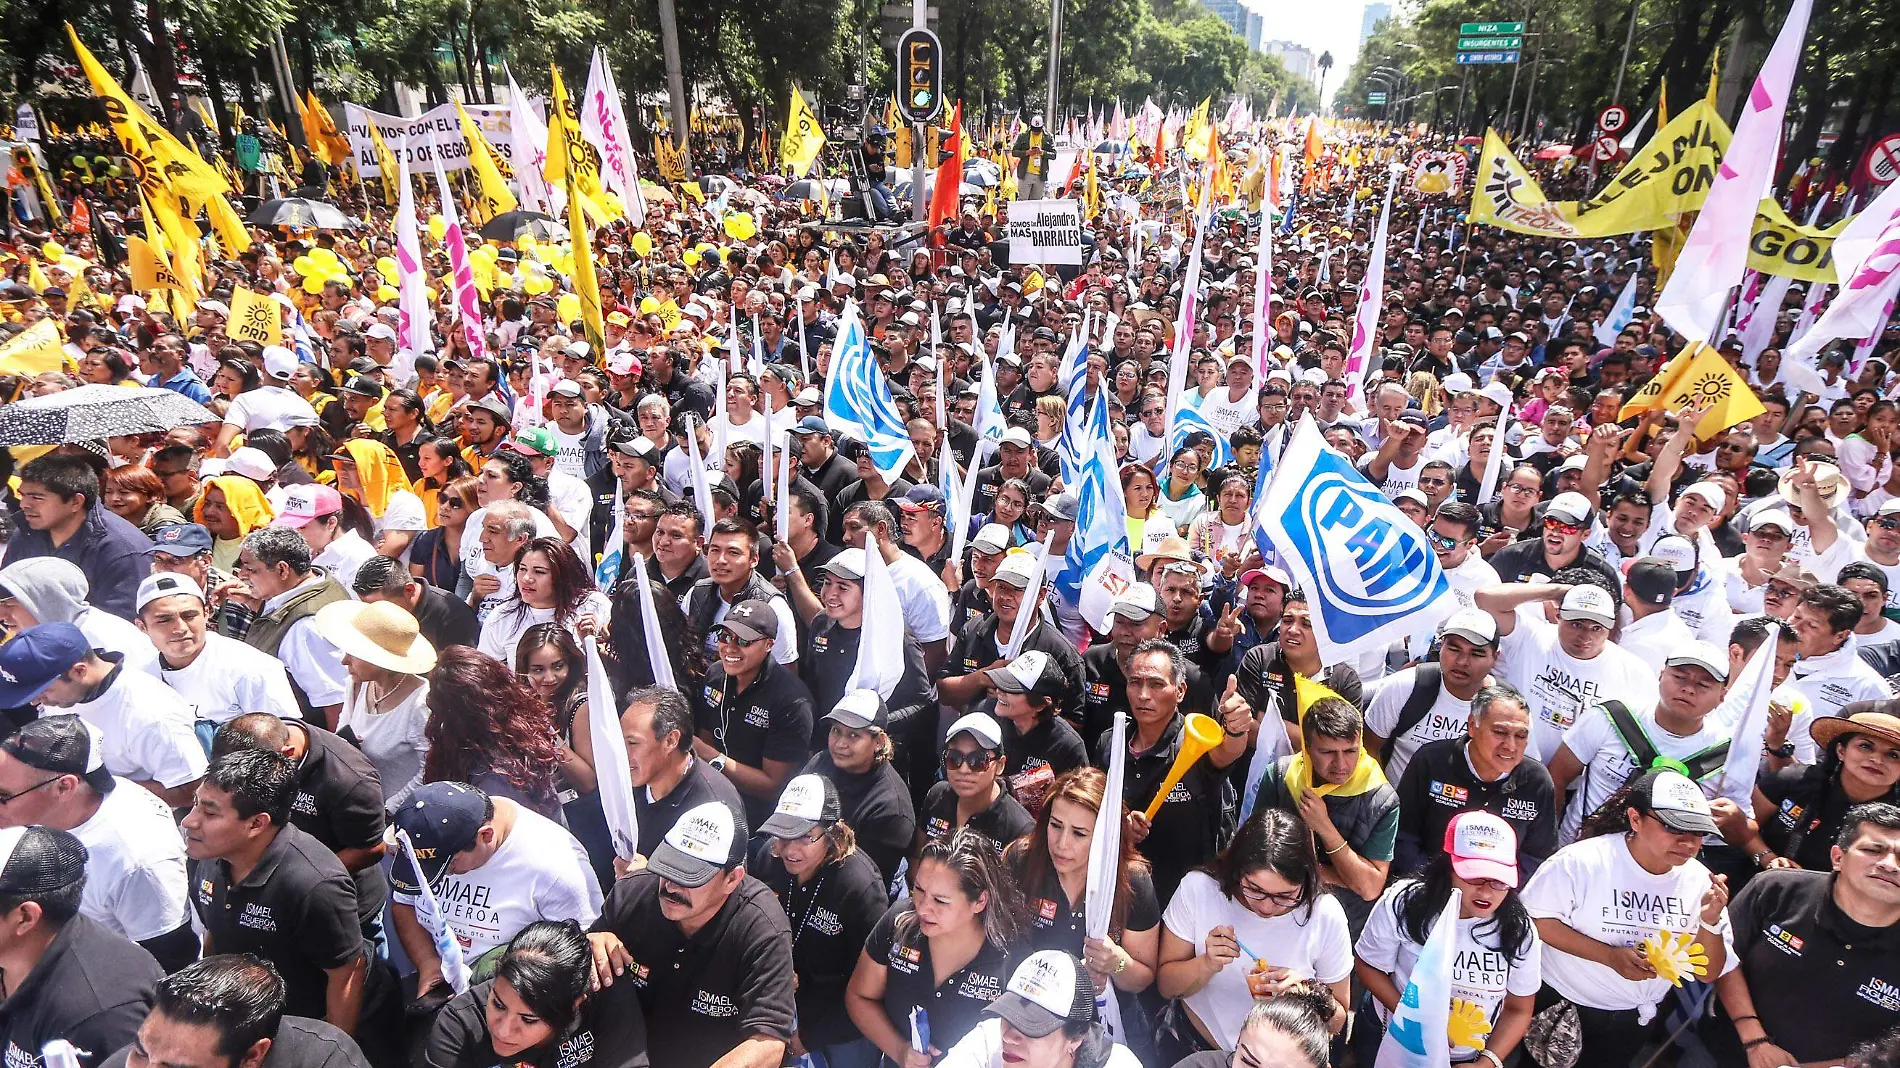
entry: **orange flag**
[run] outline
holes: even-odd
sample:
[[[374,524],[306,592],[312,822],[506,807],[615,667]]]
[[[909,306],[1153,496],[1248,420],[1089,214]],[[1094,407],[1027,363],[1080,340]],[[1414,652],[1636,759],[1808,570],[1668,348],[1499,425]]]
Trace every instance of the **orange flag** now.
[[[950,141],[942,147],[945,158],[938,168],[928,215],[928,225],[933,228],[957,216],[958,192],[962,177],[962,142],[964,135],[961,119],[962,103],[958,100],[950,126]]]

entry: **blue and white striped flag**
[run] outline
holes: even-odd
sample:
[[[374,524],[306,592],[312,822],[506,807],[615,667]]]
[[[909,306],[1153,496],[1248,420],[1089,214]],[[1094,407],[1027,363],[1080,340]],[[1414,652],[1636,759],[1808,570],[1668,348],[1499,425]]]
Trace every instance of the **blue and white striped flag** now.
[[[868,336],[855,304],[849,304],[840,320],[825,395],[825,418],[835,435],[854,438],[868,446],[873,464],[887,482],[895,482],[915,453],[903,420],[893,400],[883,372],[871,352]]]
[[[625,509],[624,494],[616,481],[614,488],[615,497],[612,530],[596,569],[596,586],[602,592],[611,595],[622,571],[625,551]]]
[[[1083,458],[1089,416],[1087,409],[1086,385],[1088,365],[1090,317],[1086,312],[1083,322],[1071,340],[1058,371],[1057,385],[1065,399],[1065,412],[1058,440],[1058,452],[1063,485],[1076,485]]]
[[[1083,456],[1075,484],[1077,496],[1076,522],[1066,550],[1063,570],[1057,581],[1057,594],[1076,606],[1083,619],[1098,631],[1107,631],[1109,610],[1116,596],[1133,586],[1136,576],[1129,543],[1127,520],[1107,413],[1106,397],[1099,393],[1091,408],[1083,443]]]
[[[999,443],[1008,425],[1001,407],[996,383],[994,362],[986,358],[983,362],[983,371],[980,383],[976,412],[976,429],[982,441],[993,447]],[[999,347],[999,355],[1006,350]]]
[[[1595,330],[1594,335],[1599,344],[1605,347],[1613,347],[1617,336],[1633,321],[1636,296],[1637,275],[1633,273],[1610,311]]]

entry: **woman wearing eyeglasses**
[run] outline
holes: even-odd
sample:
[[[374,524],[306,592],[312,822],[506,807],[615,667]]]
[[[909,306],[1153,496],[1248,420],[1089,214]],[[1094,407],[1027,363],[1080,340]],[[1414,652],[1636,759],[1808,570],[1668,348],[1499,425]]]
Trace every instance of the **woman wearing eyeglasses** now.
[[[1647,772],[1617,792],[1582,826],[1582,837],[1541,864],[1522,895],[1544,945],[1541,962],[1543,986],[1534,1003],[1539,1018],[1549,1014],[1553,1022],[1573,1020],[1589,1064],[1628,1064],[1650,1036],[1660,1002],[1673,986],[1644,947],[1669,939],[1669,959],[1686,963],[1697,959],[1692,947],[1699,947],[1706,963],[1689,964],[1695,975],[1712,980],[1730,969],[1733,954],[1725,880],[1710,873],[1697,858],[1705,835],[1718,832],[1700,788],[1676,771]],[[1531,1040],[1526,1047],[1537,1064],[1569,1064],[1559,1043]]]
[[[828,1068],[875,1068],[882,1053],[864,1037],[847,1012],[844,996],[860,952],[874,926],[889,907],[878,868],[857,845],[853,830],[842,818],[837,790],[821,775],[807,774],[793,778],[758,831],[770,840],[766,848],[754,854],[749,871],[776,893],[792,928],[797,1030],[786,1053],[791,1058],[817,1053]]]
[[[1353,962],[1347,916],[1335,898],[1322,892],[1311,832],[1294,814],[1267,807],[1243,824],[1232,843],[1210,866],[1185,875],[1164,913],[1157,987],[1162,997],[1179,999],[1162,1021],[1157,1041],[1165,1064],[1202,1050],[1232,1048],[1256,999],[1269,999],[1305,979],[1325,984],[1335,1001],[1327,1025],[1336,1034],[1346,1023],[1345,1001]]]
[[[1384,1021],[1397,1006],[1432,928],[1441,916],[1453,890],[1461,893],[1452,972],[1451,1063],[1501,1068],[1524,1035],[1540,985],[1540,945],[1535,925],[1516,891],[1519,880],[1515,830],[1501,818],[1484,811],[1468,811],[1455,816],[1445,831],[1444,849],[1429,862],[1420,877],[1398,881],[1381,895],[1358,941],[1356,974],[1377,1006],[1377,1019]],[[1352,1040],[1363,1064],[1373,1063],[1383,1029],[1363,1010]]]
[[[979,712],[963,716],[951,725],[942,757],[945,779],[930,788],[919,816],[916,848],[921,849],[926,843],[944,841],[967,828],[981,832],[999,846],[1014,841],[1034,827],[1034,819],[1008,791],[1004,775],[1005,761],[1002,726],[990,715]]]
[[[1177,529],[1185,529],[1207,509],[1209,500],[1201,485],[1202,471],[1202,459],[1198,451],[1190,447],[1182,447],[1172,454],[1165,474],[1159,484],[1158,508]]]

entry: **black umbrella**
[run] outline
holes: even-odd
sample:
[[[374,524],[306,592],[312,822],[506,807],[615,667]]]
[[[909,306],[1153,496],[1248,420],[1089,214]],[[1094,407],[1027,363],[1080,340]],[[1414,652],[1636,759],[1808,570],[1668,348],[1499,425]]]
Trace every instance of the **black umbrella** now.
[[[539,240],[565,241],[569,235],[567,228],[552,216],[534,211],[516,210],[497,215],[479,228],[481,237],[495,241],[513,241],[525,234]]]
[[[0,407],[0,445],[50,445],[86,441],[113,436],[166,431],[179,426],[215,422],[218,416],[176,391],[154,388],[130,389],[117,385],[92,384]]]
[[[362,222],[343,213],[339,208],[323,201],[304,198],[282,198],[262,202],[246,221],[252,226],[328,230],[353,230],[362,228]]]

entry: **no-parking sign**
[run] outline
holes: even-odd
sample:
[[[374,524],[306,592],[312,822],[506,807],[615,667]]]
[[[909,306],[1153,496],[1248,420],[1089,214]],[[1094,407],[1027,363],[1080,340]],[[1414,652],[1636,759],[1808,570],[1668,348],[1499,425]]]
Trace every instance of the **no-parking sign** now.
[[[1875,142],[1868,150],[1861,163],[1861,175],[1872,185],[1885,186],[1900,177],[1900,133],[1888,135]]]

